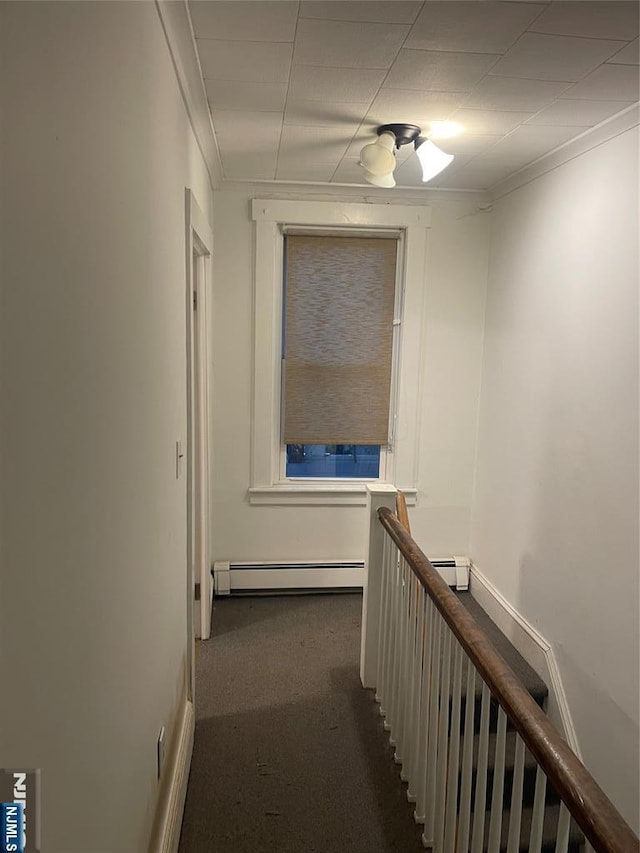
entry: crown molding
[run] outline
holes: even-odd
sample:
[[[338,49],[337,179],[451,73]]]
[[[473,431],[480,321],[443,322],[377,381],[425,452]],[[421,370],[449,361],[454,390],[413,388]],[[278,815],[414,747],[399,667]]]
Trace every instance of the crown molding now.
[[[208,171],[212,189],[218,188],[222,181],[222,166],[210,113],[199,60],[195,44],[195,38],[186,0],[155,0],[156,6],[173,64],[178,84],[189,120]]]
[[[357,200],[369,204],[388,204],[423,205],[435,201],[464,201],[481,204],[490,200],[488,193],[483,190],[438,189],[397,187],[392,190],[371,190],[369,186],[350,184],[262,180],[225,180],[218,186],[218,190],[256,194],[262,197],[269,197],[299,199],[307,199],[312,196],[318,200],[345,201]]]
[[[495,201],[579,156],[597,147],[637,126],[640,121],[640,104],[636,103],[557,148],[505,179],[499,182],[489,189],[490,201]]]

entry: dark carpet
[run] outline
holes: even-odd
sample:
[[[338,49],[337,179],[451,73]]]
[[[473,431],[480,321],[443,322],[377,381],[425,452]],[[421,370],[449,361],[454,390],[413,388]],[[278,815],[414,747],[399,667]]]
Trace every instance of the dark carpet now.
[[[215,599],[212,639],[201,644],[197,665],[195,741],[179,853],[335,853],[421,852],[420,829],[415,822],[372,693],[362,688],[359,679],[361,594],[333,594]]]

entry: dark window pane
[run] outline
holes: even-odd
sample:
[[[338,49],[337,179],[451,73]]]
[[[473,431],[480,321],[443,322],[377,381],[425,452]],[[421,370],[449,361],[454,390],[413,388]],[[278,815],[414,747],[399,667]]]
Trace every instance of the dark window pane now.
[[[325,445],[287,444],[286,476],[302,478],[346,478],[367,479],[379,477],[380,445],[357,445],[343,444]]]

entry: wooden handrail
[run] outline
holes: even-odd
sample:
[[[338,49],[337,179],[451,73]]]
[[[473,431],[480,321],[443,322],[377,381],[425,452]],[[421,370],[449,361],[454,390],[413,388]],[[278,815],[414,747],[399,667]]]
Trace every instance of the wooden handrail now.
[[[396,515],[399,521],[408,533],[411,534],[410,524],[406,500],[404,493],[399,490],[396,495]]]
[[[392,539],[498,702],[591,844],[598,853],[637,853],[640,847],[638,838],[541,709],[526,690],[471,615],[452,592],[395,515],[385,506],[378,510],[379,520]]]

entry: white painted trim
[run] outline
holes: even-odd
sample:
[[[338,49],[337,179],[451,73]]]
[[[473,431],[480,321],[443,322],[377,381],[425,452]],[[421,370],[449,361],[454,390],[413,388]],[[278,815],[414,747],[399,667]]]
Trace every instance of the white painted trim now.
[[[396,440],[392,451],[388,451],[385,480],[394,482],[401,491],[416,492],[422,385],[416,393],[415,366],[421,364],[425,289],[427,236],[431,218],[431,208],[418,206],[272,199],[252,199],[252,217],[256,224],[255,254],[254,331],[254,378],[252,400],[252,444],[249,500],[250,504],[364,504],[366,482],[349,483],[350,496],[334,481],[319,482],[312,489],[280,480],[280,350],[282,307],[282,225],[382,229],[390,227],[404,231],[404,296],[402,338],[399,364]]]
[[[461,591],[465,591],[469,589],[470,562],[468,558],[464,557],[454,557],[455,565],[455,582],[456,590]]]
[[[337,204],[328,205],[320,201],[296,201],[272,199],[252,199],[252,218],[256,221],[266,221],[298,226],[340,226],[405,228],[411,225],[420,225],[426,228],[430,227],[431,219],[431,208],[414,206],[363,204],[359,203]]]
[[[230,563],[227,561],[215,561],[213,566],[214,588],[215,594],[221,596],[230,595]]]
[[[207,254],[213,254],[213,233],[212,228],[202,210],[199,206],[192,191],[187,189],[187,209],[189,224],[193,231],[201,242]]]
[[[193,704],[187,700],[184,705],[170,758],[166,768],[164,782],[162,782],[155,819],[155,830],[149,849],[149,853],[177,853],[178,849],[194,741],[195,719]]]
[[[560,731],[573,751],[581,759],[578,740],[556,658],[551,645],[510,603],[472,562],[470,572],[470,592],[497,626],[508,638],[521,655],[546,682],[549,690],[547,713],[551,721]]]
[[[213,232],[192,191],[187,187],[185,194],[186,332],[187,352],[187,579],[188,603],[192,600],[194,553],[200,554],[200,565],[195,568],[201,591],[199,611],[195,619],[195,633],[193,626],[193,607],[188,605],[187,636],[190,677],[189,697],[193,699],[195,687],[194,634],[203,639],[210,637],[210,608],[206,606],[212,594],[212,586],[209,535],[209,486],[210,478],[209,437],[208,348],[209,326],[207,308],[207,296],[211,283],[210,265],[213,248]],[[195,465],[193,449],[196,445],[196,430],[199,438],[201,476],[200,481],[201,489],[196,502],[194,489]],[[194,402],[196,398],[194,360],[198,366],[198,397],[200,408],[197,424],[194,417]],[[199,305],[197,312],[193,310],[193,285],[197,285]],[[194,352],[194,329],[197,322],[198,353]],[[199,271],[194,270],[194,252],[198,256]],[[198,518],[194,517],[194,505],[199,508]]]
[[[494,186],[490,189],[491,200],[495,201],[543,175],[617,136],[637,126],[640,120],[639,111],[639,104],[635,104],[583,133],[574,139],[560,146]]]
[[[190,16],[186,0],[156,0],[156,6],[167,43],[179,87],[185,107],[195,138],[207,167],[212,188],[218,188],[222,180],[222,167],[205,89]]]
[[[209,297],[211,282],[211,255],[210,244],[205,250],[208,254],[201,254],[198,258],[200,274],[197,279],[197,291],[198,307],[194,314],[194,322],[197,326],[198,356],[198,372],[200,411],[198,428],[199,434],[201,477],[201,486],[199,498],[200,512],[197,529],[202,557],[199,567],[200,597],[200,639],[209,639],[211,631],[211,606],[212,590],[211,561],[209,534],[210,525],[209,492],[211,480],[211,462],[209,449],[210,421],[209,392]],[[193,227],[193,233],[199,236],[202,232]]]
[[[486,190],[415,187],[397,187],[392,191],[381,192],[366,184],[332,183],[254,179],[229,179],[224,181],[222,188],[226,190],[255,193],[265,199],[271,194],[279,199],[293,198],[303,194],[307,200],[311,194],[319,199],[333,198],[341,201],[351,200],[364,201],[369,204],[400,205],[428,205],[435,200],[448,201],[465,201],[480,204],[489,201],[490,197]]]
[[[253,487],[248,490],[249,503],[253,505],[326,505],[365,506],[367,502],[367,483],[336,483],[330,485],[302,484],[288,485],[280,485]],[[415,506],[417,501],[417,489],[403,489],[408,506]]]

